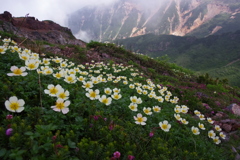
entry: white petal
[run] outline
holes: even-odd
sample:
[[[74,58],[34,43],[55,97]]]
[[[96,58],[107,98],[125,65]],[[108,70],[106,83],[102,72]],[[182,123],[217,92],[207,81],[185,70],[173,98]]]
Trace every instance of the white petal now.
[[[10,103],[18,101],[18,98],[15,96],[13,96],[9,98]]]
[[[19,113],[23,111],[24,109],[24,107],[20,107],[15,111]]]
[[[5,101],[5,106],[8,107],[10,106],[10,102],[8,101],[9,100]]]
[[[23,99],[19,99],[21,100],[18,100],[19,105],[22,106],[26,103],[25,102]]]
[[[70,101],[66,101],[64,104],[65,108],[66,107],[70,105]]]
[[[53,108],[54,111],[60,112],[61,110],[57,108]]]
[[[64,108],[63,110],[62,108],[62,113],[65,114],[69,112],[69,108]]]
[[[54,85],[53,84],[49,84],[47,88],[50,89],[54,87]]]
[[[7,73],[8,76],[15,76],[15,74],[13,73]]]
[[[17,69],[19,68],[17,66],[11,66],[10,70],[13,72],[16,68]]]
[[[21,72],[23,72],[27,69],[24,67],[19,68],[23,71]]]
[[[25,76],[29,73],[25,72],[20,75]]]

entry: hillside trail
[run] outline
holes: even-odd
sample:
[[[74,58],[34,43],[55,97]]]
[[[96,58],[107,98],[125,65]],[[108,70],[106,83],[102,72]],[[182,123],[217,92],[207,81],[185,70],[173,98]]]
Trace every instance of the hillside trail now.
[[[231,62],[226,65],[225,64],[225,68],[227,66],[233,65],[232,64],[237,62],[240,61],[240,59],[236,59],[238,60],[235,60]]]

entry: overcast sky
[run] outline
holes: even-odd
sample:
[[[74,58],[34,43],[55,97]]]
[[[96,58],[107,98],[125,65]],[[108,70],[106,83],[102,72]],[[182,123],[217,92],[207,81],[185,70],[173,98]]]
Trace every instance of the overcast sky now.
[[[41,21],[44,20],[51,20],[63,26],[67,27],[67,16],[73,12],[87,5],[93,5],[108,4],[116,1],[118,0],[2,0],[0,1],[5,1],[0,4],[0,11],[1,15],[4,11],[9,11],[12,15],[14,17],[24,17],[25,15],[29,13],[29,16],[32,16],[36,18]]]

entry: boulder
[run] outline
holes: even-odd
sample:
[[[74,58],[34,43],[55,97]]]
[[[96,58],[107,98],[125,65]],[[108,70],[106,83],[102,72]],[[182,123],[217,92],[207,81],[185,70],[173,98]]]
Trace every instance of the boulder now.
[[[240,116],[240,106],[235,103],[234,103],[230,105],[225,109],[228,111],[236,115]]]

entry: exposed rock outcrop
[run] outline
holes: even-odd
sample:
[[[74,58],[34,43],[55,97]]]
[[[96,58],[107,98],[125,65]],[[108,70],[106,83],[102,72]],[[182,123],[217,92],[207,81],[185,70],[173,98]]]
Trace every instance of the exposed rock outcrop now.
[[[2,14],[0,14],[0,31],[3,31],[13,33],[21,37],[25,37],[31,40],[46,41],[50,43],[57,44],[72,44],[76,45],[85,46],[85,42],[82,41],[77,39],[73,36],[71,31],[69,28],[63,27],[58,24],[51,21],[40,21],[34,17],[28,17],[28,16],[16,18],[12,16],[9,12],[6,11]]]

